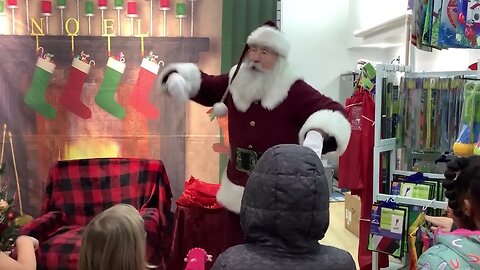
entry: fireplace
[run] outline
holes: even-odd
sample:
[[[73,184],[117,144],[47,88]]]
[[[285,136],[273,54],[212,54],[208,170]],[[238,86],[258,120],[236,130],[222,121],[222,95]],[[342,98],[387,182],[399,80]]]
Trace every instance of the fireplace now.
[[[97,106],[94,99],[103,78],[103,73],[108,59],[106,37],[75,37],[75,52],[85,51],[97,63],[91,69],[82,90],[82,102],[92,110],[92,118],[84,120],[65,110],[59,102],[59,98],[64,89],[71,68],[72,56],[69,36],[50,36],[40,37],[39,44],[47,52],[54,54],[55,70],[46,95],[48,101],[57,111],[56,119],[49,120],[36,113],[23,102],[23,96],[30,85],[36,60],[35,49],[35,39],[28,36],[0,36],[0,55],[4,68],[1,72],[0,90],[2,94],[2,113],[0,120],[9,125],[15,138],[17,165],[19,171],[25,212],[37,216],[42,196],[38,190],[43,190],[49,168],[57,159],[71,159],[101,157],[134,157],[160,159],[165,163],[174,194],[179,194],[183,188],[185,169],[185,104],[173,102],[156,92],[150,96],[150,100],[160,111],[159,119],[149,120],[128,105],[127,98],[136,81],[142,58],[140,51],[140,39],[128,37],[112,37],[111,44],[113,53],[124,52],[126,56],[126,68],[116,95],[116,101],[125,108],[127,113],[125,119],[117,119]],[[191,62],[198,63],[200,52],[206,52],[209,48],[209,38],[170,38],[150,37],[145,39],[145,52],[154,51],[165,64],[176,62]],[[12,182],[10,188],[15,189]]]

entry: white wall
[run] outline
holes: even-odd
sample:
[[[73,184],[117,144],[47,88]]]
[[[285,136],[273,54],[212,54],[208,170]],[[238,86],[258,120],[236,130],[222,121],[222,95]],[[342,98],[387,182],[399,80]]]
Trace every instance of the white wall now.
[[[363,29],[364,28],[368,28],[388,20],[395,17],[405,14],[407,7],[407,0],[351,0],[350,2],[352,11],[356,13],[358,17],[356,17],[357,21],[357,28]]]
[[[348,25],[344,22],[348,14],[348,0],[341,0],[329,1],[326,8],[325,1],[311,0],[282,0],[282,29],[291,43],[292,47],[290,58],[291,64],[300,75],[304,76],[305,80],[325,94],[336,99],[338,98],[338,77],[340,73],[347,70],[351,65],[346,51],[348,46],[347,41],[348,36],[340,34],[346,32]],[[329,12],[324,12],[328,8]]]
[[[0,14],[0,34],[8,34],[8,20],[7,16],[4,16]]]
[[[282,30],[286,34],[292,45],[290,60],[292,65],[299,74],[304,76],[305,80],[326,95],[342,102],[338,97],[345,97],[339,91],[348,91],[352,89],[340,89],[339,75],[356,69],[356,60],[361,58],[381,62],[388,62],[400,55],[403,59],[404,53],[404,47],[398,47],[384,49],[360,48],[361,39],[353,36],[353,31],[367,28],[405,13],[407,5],[407,0],[337,0],[333,1],[315,0],[282,0],[281,15]],[[469,64],[480,60],[480,50],[452,49],[438,51],[437,49],[430,53],[414,49],[412,53],[416,71],[433,71],[466,70]],[[399,35],[403,35],[403,31],[399,31]]]
[[[466,70],[471,63],[476,62],[480,59],[480,50],[462,49],[434,50],[431,52],[426,52],[415,49],[415,71],[455,71]]]
[[[292,48],[290,59],[292,65],[299,74],[304,76],[305,80],[325,94],[336,100],[340,98],[339,75],[356,69],[356,60],[362,58],[380,62],[391,61],[394,57],[391,50],[354,48],[361,41],[353,36],[353,31],[368,27],[404,13],[406,8],[406,0],[337,0],[333,1],[311,0],[282,0],[282,6],[281,27],[291,42]]]

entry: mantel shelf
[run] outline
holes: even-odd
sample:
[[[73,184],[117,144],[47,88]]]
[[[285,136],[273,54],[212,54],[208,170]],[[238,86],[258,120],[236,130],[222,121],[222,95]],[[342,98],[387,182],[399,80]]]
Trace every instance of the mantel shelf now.
[[[188,62],[199,63],[200,52],[208,52],[209,48],[209,37],[144,37],[144,49],[146,55],[152,50],[165,64],[173,62]],[[54,60],[57,66],[70,66],[73,58],[71,47],[71,38],[67,36],[52,36],[39,36],[39,46],[44,48],[44,52],[54,54]],[[89,58],[95,60],[97,65],[105,65],[108,59],[107,38],[96,36],[78,36],[74,38],[75,51],[75,55],[79,55],[82,50],[91,56]],[[136,63],[139,65],[142,60],[141,49],[141,40],[137,37],[122,37],[111,37],[111,53],[114,56],[120,52],[125,52],[126,65]],[[30,36],[12,35],[0,35],[0,45],[4,48],[9,48],[9,53],[15,54],[15,52],[18,48],[24,55],[26,46],[32,48],[33,53],[35,49],[35,37]]]

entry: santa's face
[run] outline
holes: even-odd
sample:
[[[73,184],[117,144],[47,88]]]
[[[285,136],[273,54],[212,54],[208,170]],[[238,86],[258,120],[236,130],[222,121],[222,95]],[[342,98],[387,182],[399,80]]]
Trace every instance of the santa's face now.
[[[247,107],[241,106],[246,110],[251,103],[262,100],[263,97],[272,90],[279,91],[277,90],[283,87],[288,87],[284,85],[285,78],[290,78],[288,70],[288,63],[283,57],[276,57],[276,59],[269,70],[260,62],[253,61],[249,58],[242,64],[238,73],[231,85],[231,91],[236,100],[236,104],[239,101],[243,103]],[[266,59],[267,56],[260,56]]]
[[[262,46],[250,45],[249,47],[248,54],[247,56],[249,61],[256,64],[256,65],[260,65],[262,70],[268,71],[272,70],[275,66],[278,60],[279,56],[278,54],[269,48]]]

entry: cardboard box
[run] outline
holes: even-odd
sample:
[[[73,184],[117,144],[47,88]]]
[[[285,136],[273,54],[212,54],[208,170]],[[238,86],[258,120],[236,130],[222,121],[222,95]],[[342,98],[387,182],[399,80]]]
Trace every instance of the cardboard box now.
[[[345,193],[345,228],[349,231],[351,232],[358,237],[359,235],[359,224],[360,214],[361,202],[359,197],[355,195],[351,195],[349,191],[348,193]]]

